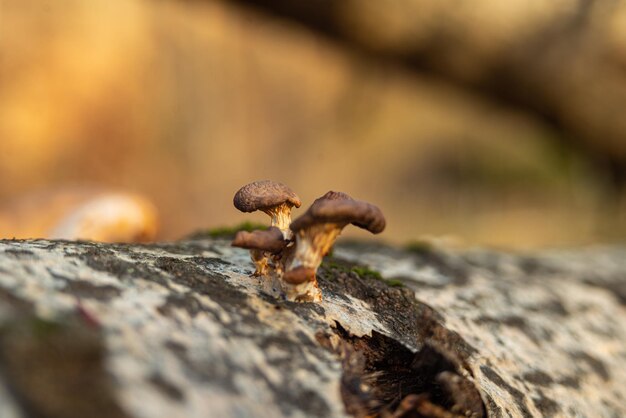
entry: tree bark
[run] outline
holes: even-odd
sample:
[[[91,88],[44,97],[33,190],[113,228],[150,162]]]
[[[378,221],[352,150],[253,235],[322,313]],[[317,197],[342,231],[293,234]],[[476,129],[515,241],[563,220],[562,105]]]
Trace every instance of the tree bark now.
[[[28,417],[321,417],[366,416],[400,417],[507,416],[588,416],[617,417],[626,415],[626,308],[626,250],[617,247],[520,255],[485,250],[455,251],[425,246],[404,250],[376,244],[344,243],[323,264],[318,275],[324,299],[321,304],[287,302],[263,294],[247,252],[230,247],[227,239],[200,239],[149,245],[120,245],[57,241],[0,241],[0,416],[9,418]]]

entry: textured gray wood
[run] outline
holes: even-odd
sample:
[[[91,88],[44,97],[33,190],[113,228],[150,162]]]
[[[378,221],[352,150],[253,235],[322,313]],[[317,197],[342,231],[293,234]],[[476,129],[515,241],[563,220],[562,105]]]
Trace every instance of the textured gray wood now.
[[[426,374],[428,358],[448,359],[446,369],[478,389],[489,416],[550,416],[617,417],[626,415],[626,251],[618,247],[519,255],[482,250],[458,251],[424,248],[407,251],[380,245],[349,243],[336,247],[333,258],[324,263],[319,273],[324,300],[320,305],[285,302],[263,294],[246,251],[229,247],[227,240],[202,240],[149,245],[120,245],[42,241],[0,241],[0,416],[14,418],[29,416],[210,417],[347,416],[346,408],[355,413],[374,396],[350,385],[372,382],[379,394]],[[371,375],[359,374],[358,356],[373,357],[378,348],[382,358]],[[388,279],[399,279],[406,287],[391,287],[365,268],[353,268],[353,263],[370,266]],[[429,349],[439,354],[428,357]]]

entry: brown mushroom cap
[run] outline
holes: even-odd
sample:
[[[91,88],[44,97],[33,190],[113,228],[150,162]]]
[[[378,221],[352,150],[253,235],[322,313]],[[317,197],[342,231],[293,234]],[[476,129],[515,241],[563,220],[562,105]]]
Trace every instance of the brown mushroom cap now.
[[[335,223],[340,225],[344,225],[350,223],[356,226],[367,230],[375,234],[382,232],[386,226],[386,222],[384,216],[378,207],[369,203],[362,201],[354,200],[344,193],[338,192],[330,192],[315,201],[306,212],[291,223],[290,228],[295,232],[309,227],[316,224],[329,223]]]
[[[254,249],[266,251],[272,253],[279,253],[287,244],[283,237],[283,233],[277,227],[271,227],[266,230],[256,230],[251,232],[243,231],[237,232],[234,239],[231,244],[233,246],[248,249]]]
[[[316,278],[316,269],[300,266],[292,270],[285,272],[283,278],[286,282],[290,284],[295,285],[301,284],[308,281],[314,281]]]
[[[317,199],[314,203],[318,201],[325,200],[354,200],[352,197],[345,193],[344,192],[328,191],[327,193]]]
[[[253,212],[257,210],[262,210],[286,203],[297,208],[301,207],[301,200],[290,188],[283,184],[269,180],[257,181],[248,184],[239,189],[235,195],[233,201],[235,207],[242,212]]]

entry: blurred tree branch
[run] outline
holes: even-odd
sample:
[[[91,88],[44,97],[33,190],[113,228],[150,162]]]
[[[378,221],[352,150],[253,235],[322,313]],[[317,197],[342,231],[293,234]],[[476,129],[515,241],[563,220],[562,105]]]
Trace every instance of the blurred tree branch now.
[[[626,184],[626,120],[621,117],[621,110],[626,102],[626,43],[622,41],[626,10],[625,6],[572,1],[570,5],[531,5],[520,0],[500,7],[490,0],[469,6],[461,6],[453,1],[436,2],[423,0],[374,2],[315,0],[304,2],[294,2],[287,0],[237,0],[242,4],[305,26],[333,40],[349,51],[381,63],[396,65],[443,79],[460,87],[508,106],[517,107],[549,123],[564,134],[557,139],[569,147],[574,147],[607,173],[613,186],[622,187]]]

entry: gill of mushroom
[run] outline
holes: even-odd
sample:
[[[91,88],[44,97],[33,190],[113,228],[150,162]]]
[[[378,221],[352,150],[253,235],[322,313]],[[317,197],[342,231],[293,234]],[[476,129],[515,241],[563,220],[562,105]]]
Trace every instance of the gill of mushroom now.
[[[315,201],[303,215],[293,221],[290,227],[295,237],[295,249],[285,254],[283,262],[285,269],[283,277],[285,292],[288,300],[317,302],[321,300],[321,294],[317,282],[316,273],[324,255],[326,255],[345,226],[351,224],[377,234],[384,230],[386,223],[383,215],[379,208],[367,202],[355,200],[346,194],[331,191]]]

